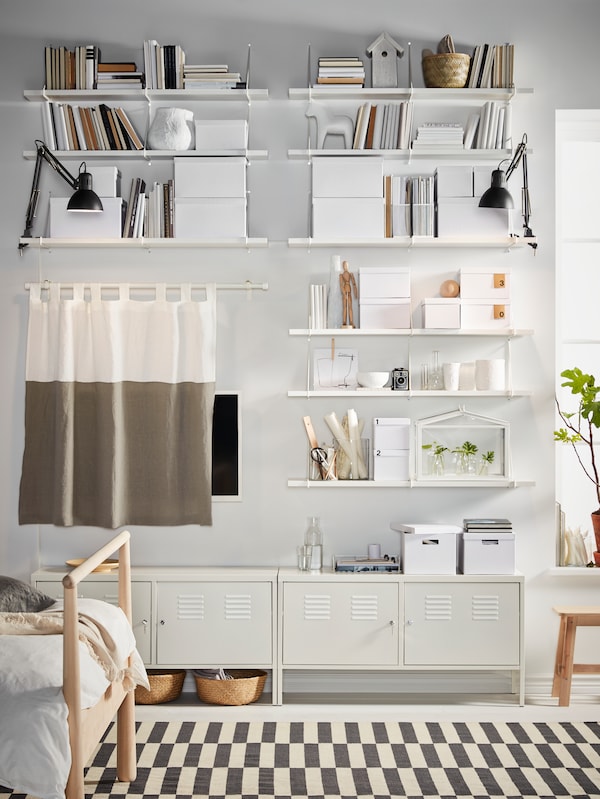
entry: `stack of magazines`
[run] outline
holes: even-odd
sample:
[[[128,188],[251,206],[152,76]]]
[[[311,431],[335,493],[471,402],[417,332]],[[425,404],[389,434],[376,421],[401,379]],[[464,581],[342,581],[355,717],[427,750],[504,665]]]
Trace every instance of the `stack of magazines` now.
[[[512,533],[512,522],[505,518],[470,518],[464,520],[464,533],[471,533],[494,532],[497,533]]]
[[[373,559],[362,557],[343,556],[334,558],[335,571],[357,573],[361,572],[380,573],[388,573],[399,572],[399,558],[387,556],[381,558]]]

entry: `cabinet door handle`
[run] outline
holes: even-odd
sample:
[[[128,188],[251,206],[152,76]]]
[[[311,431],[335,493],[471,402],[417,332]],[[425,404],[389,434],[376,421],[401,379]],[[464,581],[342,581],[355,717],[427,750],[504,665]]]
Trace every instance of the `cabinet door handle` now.
[[[142,627],[143,625],[144,633],[147,633],[148,620],[146,619],[142,619],[141,622]]]
[[[161,619],[160,622],[159,622],[161,626],[164,626],[166,623],[164,619]]]
[[[412,626],[414,623],[412,619],[410,619],[406,621],[407,626]]]

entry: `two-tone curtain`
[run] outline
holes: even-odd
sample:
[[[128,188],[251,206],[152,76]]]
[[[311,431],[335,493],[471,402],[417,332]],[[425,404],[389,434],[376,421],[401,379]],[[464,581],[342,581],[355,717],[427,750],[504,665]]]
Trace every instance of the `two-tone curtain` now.
[[[216,365],[216,286],[208,285],[197,300],[190,286],[181,286],[175,297],[158,283],[150,298],[123,284],[116,291],[80,284],[61,290],[60,284],[31,284],[30,293],[26,364],[25,439],[19,502],[20,524],[45,523],[62,526],[85,525],[114,528],[126,525],[212,524],[211,492],[212,426]]]

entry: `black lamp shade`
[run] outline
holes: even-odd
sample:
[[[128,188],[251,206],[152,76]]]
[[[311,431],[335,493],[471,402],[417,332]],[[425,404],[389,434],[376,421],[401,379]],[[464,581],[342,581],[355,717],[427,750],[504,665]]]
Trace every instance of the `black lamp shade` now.
[[[86,212],[100,212],[104,210],[100,199],[96,193],[92,190],[93,180],[91,173],[84,171],[80,171],[78,177],[78,187],[68,202],[67,207],[67,211]]]
[[[479,207],[513,209],[514,203],[512,196],[506,187],[506,175],[503,170],[497,169],[492,172],[491,187],[480,197]]]

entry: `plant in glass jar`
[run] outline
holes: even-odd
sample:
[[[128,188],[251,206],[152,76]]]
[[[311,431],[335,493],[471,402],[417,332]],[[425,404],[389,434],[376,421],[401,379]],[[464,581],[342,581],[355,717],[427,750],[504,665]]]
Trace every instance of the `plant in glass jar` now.
[[[481,454],[481,461],[479,467],[478,473],[480,476],[484,476],[488,474],[489,467],[493,462],[495,458],[495,451],[488,451]]]
[[[445,457],[444,453],[449,451],[448,448],[435,441],[429,444],[423,444],[421,449],[428,451],[428,455],[430,456],[430,462],[428,471],[431,475],[438,476],[443,476],[445,472]]]
[[[454,452],[456,456],[456,474],[461,475],[468,475],[476,473],[476,461],[475,457],[478,451],[478,446],[468,441],[464,441]]]
[[[600,567],[600,476],[596,450],[595,431],[600,429],[600,386],[596,385],[595,376],[583,373],[581,369],[576,367],[562,371],[559,375],[566,379],[561,385],[571,391],[578,399],[577,409],[573,412],[566,412],[555,399],[558,412],[564,426],[554,431],[554,440],[570,444],[585,475],[594,485],[599,507],[591,513],[596,549],[594,553],[594,562]],[[587,446],[588,459],[587,464],[582,455],[580,443]]]

